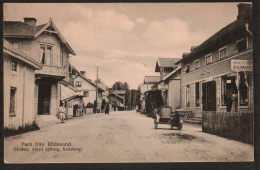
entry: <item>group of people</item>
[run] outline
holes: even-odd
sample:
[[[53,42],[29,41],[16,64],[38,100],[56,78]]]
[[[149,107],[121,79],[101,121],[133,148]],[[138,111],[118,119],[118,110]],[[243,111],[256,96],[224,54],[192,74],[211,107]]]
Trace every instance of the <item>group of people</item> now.
[[[94,108],[93,109],[94,113],[102,113],[109,114],[110,109],[110,105],[109,101],[107,101],[104,99],[102,99],[101,106],[99,107],[98,108],[98,104],[95,99],[94,104]]]

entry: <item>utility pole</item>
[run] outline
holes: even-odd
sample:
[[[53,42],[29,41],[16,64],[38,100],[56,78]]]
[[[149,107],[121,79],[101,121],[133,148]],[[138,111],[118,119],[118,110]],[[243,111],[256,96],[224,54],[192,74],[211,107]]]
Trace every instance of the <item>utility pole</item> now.
[[[97,67],[97,71],[96,84],[96,101],[98,107],[98,65]],[[97,109],[96,108],[96,110],[97,110]]]

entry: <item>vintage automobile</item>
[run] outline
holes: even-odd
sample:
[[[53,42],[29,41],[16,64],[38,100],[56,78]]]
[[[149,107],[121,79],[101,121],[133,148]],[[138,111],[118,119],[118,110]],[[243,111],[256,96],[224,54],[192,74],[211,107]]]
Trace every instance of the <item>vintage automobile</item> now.
[[[158,128],[158,124],[166,124],[170,125],[170,128],[173,129],[175,127],[177,127],[178,130],[181,130],[183,125],[183,121],[179,115],[177,111],[173,111],[171,107],[167,106],[161,106],[160,108],[156,109],[154,117],[154,128],[156,129]]]

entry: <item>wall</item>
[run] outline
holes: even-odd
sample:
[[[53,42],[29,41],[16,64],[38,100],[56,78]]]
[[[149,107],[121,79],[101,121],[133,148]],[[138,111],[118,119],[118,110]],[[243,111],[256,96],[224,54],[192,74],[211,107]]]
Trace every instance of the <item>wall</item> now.
[[[4,56],[3,60],[4,70],[4,87],[3,85],[4,91],[4,127],[14,128],[18,128],[18,127],[26,124],[30,124],[34,121],[35,115],[34,104],[33,106],[34,100],[34,94],[32,90],[33,89],[35,88],[34,77],[34,70],[29,66],[19,61],[17,65],[17,69],[18,69],[16,73],[12,73],[11,69],[10,68],[10,57],[5,55]],[[18,88],[16,90],[16,106],[15,112],[16,110],[16,116],[12,116],[12,117],[9,116],[10,102],[10,86]]]
[[[220,104],[221,80],[221,76],[235,74],[235,72],[231,71],[231,59],[239,59],[252,60],[253,56],[252,49],[243,52],[239,54],[235,55],[230,58],[225,59],[198,69],[190,72],[191,73],[184,74],[182,71],[181,81],[181,85],[182,103],[181,101],[182,108],[193,110],[194,110],[194,113],[198,115],[201,110],[200,108],[196,108],[195,105],[195,82],[200,82],[200,102],[201,100],[201,91],[202,93],[201,83],[208,81],[212,81],[212,80],[216,81],[217,99],[217,110],[225,110],[225,107],[221,107]],[[185,105],[185,101],[186,87],[184,87],[188,84],[190,84],[191,88],[191,107],[187,108]],[[253,91],[252,87],[253,87],[252,83],[253,85],[252,75],[251,78],[251,83],[248,84],[251,86],[250,93],[251,100],[250,105],[251,108],[253,104]]]
[[[168,105],[173,108],[175,108],[179,106],[181,106],[180,103],[180,80],[170,80],[169,82],[168,89],[169,87],[168,92]]]

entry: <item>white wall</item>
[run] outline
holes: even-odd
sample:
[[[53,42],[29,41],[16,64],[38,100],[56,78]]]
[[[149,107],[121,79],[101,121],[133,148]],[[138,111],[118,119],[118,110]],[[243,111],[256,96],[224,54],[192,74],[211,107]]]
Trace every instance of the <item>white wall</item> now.
[[[26,124],[32,124],[35,118],[34,99],[34,90],[35,86],[34,79],[35,81],[34,75],[34,71],[30,66],[23,64],[25,63],[19,62],[17,64],[17,72],[12,72],[10,68],[11,61],[9,56],[4,55],[3,59],[4,69],[4,87],[3,85],[4,93],[4,127],[13,128],[17,128]],[[10,90],[11,86],[16,87],[16,91],[15,108],[16,116],[11,116],[9,115],[10,105]]]

